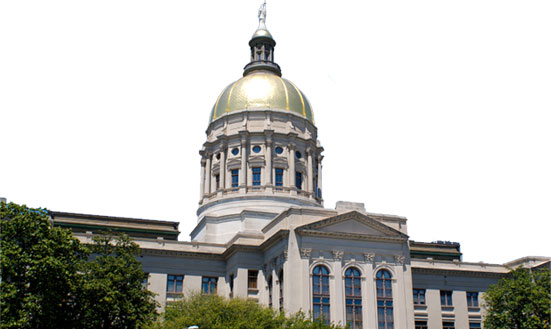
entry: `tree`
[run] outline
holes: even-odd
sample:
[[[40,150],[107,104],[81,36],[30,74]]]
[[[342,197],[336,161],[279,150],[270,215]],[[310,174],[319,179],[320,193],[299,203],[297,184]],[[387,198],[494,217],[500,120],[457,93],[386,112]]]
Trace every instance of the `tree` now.
[[[153,293],[147,290],[143,283],[147,280],[148,274],[142,271],[141,264],[136,258],[139,253],[139,246],[132,242],[128,236],[124,235],[114,238],[110,236],[98,236],[94,237],[95,244],[90,247],[93,254],[93,260],[83,264],[82,277],[82,284],[79,288],[82,328],[140,328],[156,319],[156,304],[153,298]]]
[[[314,321],[304,315],[301,311],[287,319],[283,313],[277,312],[269,308],[260,305],[253,300],[237,298],[229,299],[216,295],[212,295],[193,294],[180,301],[168,306],[163,317],[163,321],[156,324],[155,329],[178,329],[185,328],[189,326],[196,325],[200,328],[217,329],[255,329],[259,328],[272,329],[337,329],[342,327],[326,324],[321,321]]]
[[[71,232],[52,226],[49,220],[47,211],[43,209],[32,209],[12,203],[8,204],[1,202],[0,207],[1,230],[0,235],[0,247],[2,252],[1,263],[1,328],[37,328],[76,327],[75,320],[79,311],[77,307],[76,297],[74,293],[79,282],[78,270],[88,254],[86,248],[73,238]]]
[[[492,285],[484,294],[485,305],[487,308],[487,314],[484,321],[484,327],[488,329],[499,329],[503,328],[518,329],[539,329],[550,328],[551,293],[551,275],[549,270],[529,270],[522,267],[511,271],[507,277],[500,280],[496,285]]]
[[[95,237],[95,245],[85,246],[72,236],[70,231],[53,227],[46,209],[32,209],[12,203],[1,203],[0,208],[1,229],[0,234],[0,246],[2,251],[1,264],[0,303],[2,320],[0,328],[140,328],[154,319],[156,305],[151,294],[142,284],[146,276],[141,269],[141,264],[136,259],[139,248],[126,236],[114,238],[109,236]]]

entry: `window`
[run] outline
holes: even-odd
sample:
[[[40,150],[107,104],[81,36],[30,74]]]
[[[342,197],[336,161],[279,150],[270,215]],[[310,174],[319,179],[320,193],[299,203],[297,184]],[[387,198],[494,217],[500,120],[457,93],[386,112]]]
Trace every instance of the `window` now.
[[[376,277],[377,303],[378,327],[380,329],[393,329],[393,310],[392,287],[392,277],[389,271],[382,269],[377,272]]]
[[[330,323],[330,305],[329,282],[329,272],[327,268],[323,265],[319,265],[314,268],[313,273],[312,286],[313,284],[313,316],[314,320],[319,319],[323,319],[326,323]]]
[[[258,146],[254,146],[252,149],[254,153],[259,153],[261,151],[261,147],[257,145]]]
[[[181,294],[182,293],[183,283],[183,275],[173,275],[169,274],[167,278],[167,293],[177,294]]]
[[[149,273],[144,273],[144,279],[142,281],[142,286],[145,290],[146,288],[147,290],[148,284]]]
[[[216,190],[220,188],[220,175],[218,174],[216,175],[215,176],[215,186]]]
[[[444,329],[455,329],[454,322],[443,322],[442,327]]]
[[[296,158],[299,159],[303,156],[302,155],[300,151],[296,151],[295,154]]]
[[[415,329],[428,329],[427,321],[415,321]]]
[[[279,272],[278,276],[279,286],[279,310],[282,311],[284,310],[284,286],[283,282],[284,278],[283,271],[282,268]]]
[[[425,305],[425,289],[413,289],[413,297],[414,305]]]
[[[279,186],[279,187],[283,186],[283,169],[281,168],[275,168],[275,186]]]
[[[215,294],[216,292],[217,286],[217,282],[218,278],[214,277],[202,277],[202,293],[205,294]]]
[[[475,308],[479,307],[478,298],[478,292],[468,292],[466,293],[467,299],[467,303],[468,307]]]
[[[229,277],[230,296],[231,297],[233,297],[234,279],[234,274],[231,274]]]
[[[273,285],[272,278],[271,274],[268,278],[268,298],[269,296],[268,304],[271,309],[273,305]]]
[[[296,172],[295,183],[296,188],[298,189],[302,189],[302,173],[298,172]]]
[[[446,307],[453,306],[452,301],[452,291],[440,291],[441,302],[441,306]]]
[[[346,322],[350,329],[358,329],[362,328],[362,307],[361,284],[361,276],[359,270],[353,267],[346,269],[345,276],[345,292],[346,314]]]
[[[258,270],[248,270],[248,289],[257,289],[257,282],[258,274]]]
[[[232,187],[233,188],[238,187],[239,183],[239,170],[237,169],[233,169],[232,171],[231,169]]]
[[[261,168],[259,167],[253,167],[252,170],[253,177],[252,181],[252,185],[255,186],[260,186],[261,184]]]
[[[481,328],[481,323],[479,322],[470,322],[469,325],[469,329],[477,329]]]
[[[237,155],[239,153],[239,149],[237,148],[233,148],[231,152],[233,155]]]
[[[276,155],[277,154],[282,154],[283,152],[283,148],[278,146],[278,147],[275,148]]]

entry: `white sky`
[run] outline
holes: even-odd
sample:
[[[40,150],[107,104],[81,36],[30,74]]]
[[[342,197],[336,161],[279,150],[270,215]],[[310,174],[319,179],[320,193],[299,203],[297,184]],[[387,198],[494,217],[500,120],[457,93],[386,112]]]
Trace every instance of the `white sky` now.
[[[466,261],[504,262],[527,255],[551,255],[551,23],[551,1],[524,0],[318,1],[268,1],[267,26],[278,43],[274,55],[285,76],[302,89],[312,104],[321,142],[325,149],[323,184],[326,207],[333,208],[337,200],[364,202],[368,211],[407,216],[410,239],[418,241],[448,240],[460,242]],[[13,202],[60,211],[180,221],[181,239],[185,241],[196,222],[200,167],[199,149],[204,141],[210,110],[223,87],[240,77],[249,57],[248,40],[258,25],[257,11],[261,1],[56,1],[19,1],[0,1],[0,195]]]

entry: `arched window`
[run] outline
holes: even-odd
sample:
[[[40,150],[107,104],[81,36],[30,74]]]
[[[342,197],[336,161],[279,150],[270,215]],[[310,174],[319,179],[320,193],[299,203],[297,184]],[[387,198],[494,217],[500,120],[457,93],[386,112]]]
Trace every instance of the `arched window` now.
[[[392,277],[389,271],[382,269],[376,273],[377,304],[378,324],[378,329],[394,329],[393,314],[392,284]]]
[[[362,308],[361,285],[361,277],[360,273],[358,269],[354,267],[351,267],[346,270],[345,275],[345,288],[346,310],[346,321],[350,329],[362,329]]]
[[[319,265],[314,268],[313,273],[313,279],[312,283],[313,287],[313,319],[324,319],[328,324],[330,321],[330,305],[329,282],[329,273],[328,268],[322,265]]]

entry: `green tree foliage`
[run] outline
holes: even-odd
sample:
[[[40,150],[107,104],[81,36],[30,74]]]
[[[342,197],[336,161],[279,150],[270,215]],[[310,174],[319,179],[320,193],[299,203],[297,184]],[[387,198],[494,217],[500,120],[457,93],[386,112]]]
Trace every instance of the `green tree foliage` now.
[[[551,293],[551,275],[549,270],[535,270],[531,271],[524,268],[519,268],[510,272],[509,276],[500,280],[496,285],[492,285],[484,294],[485,305],[487,308],[487,314],[484,321],[484,327],[488,329],[500,329],[504,328],[513,329],[550,329]]]
[[[49,221],[47,211],[43,209],[31,209],[11,203],[0,203],[0,209],[1,229],[0,233],[1,253],[1,297],[0,301],[1,311],[1,328],[54,328],[61,324],[71,327],[77,325],[74,321],[79,311],[76,305],[76,297],[74,293],[79,281],[78,270],[81,263],[86,260],[88,254],[86,248],[73,238],[70,232],[57,228],[53,228]]]
[[[79,287],[81,317],[82,324],[81,328],[141,328],[155,319],[156,304],[153,300],[153,294],[144,287],[144,283],[148,275],[142,271],[141,264],[136,258],[139,253],[139,246],[132,242],[128,236],[124,235],[114,239],[110,236],[94,236],[95,244],[90,247],[93,254],[93,260],[83,264],[82,277],[82,283]]]
[[[254,301],[240,298],[227,299],[216,295],[209,295],[193,294],[180,301],[168,306],[163,316],[163,321],[158,323],[153,327],[156,329],[176,329],[187,328],[188,326],[197,325],[200,329],[204,328],[213,329],[255,329],[259,328],[268,329],[337,329],[342,327],[334,325],[328,325],[321,321],[314,321],[300,312],[287,319],[283,313],[277,312],[271,309],[260,305]]]
[[[145,276],[136,257],[139,248],[125,236],[115,239],[109,237],[97,238],[95,245],[87,247],[74,238],[70,231],[53,227],[46,210],[42,209],[32,209],[12,203],[0,203],[0,247],[2,252],[0,261],[1,289],[0,303],[1,311],[1,329],[21,328],[139,328],[148,323],[155,317],[155,304],[150,293],[142,285]]]

